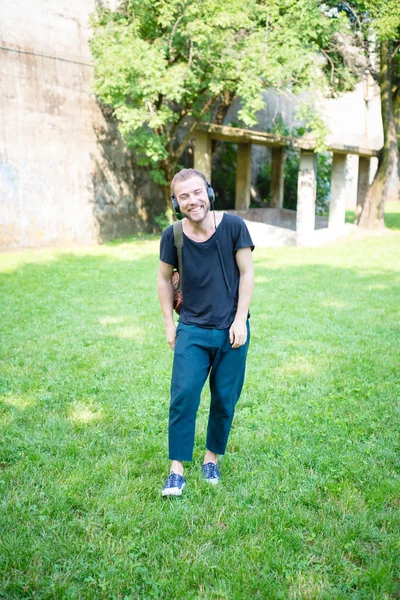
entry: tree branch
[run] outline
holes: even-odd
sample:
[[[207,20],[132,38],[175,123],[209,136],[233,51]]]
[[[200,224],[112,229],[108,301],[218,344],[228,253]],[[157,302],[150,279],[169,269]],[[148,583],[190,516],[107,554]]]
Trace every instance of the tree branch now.
[[[213,95],[205,104],[202,109],[199,116],[194,122],[189,129],[186,135],[176,151],[173,155],[173,158],[177,160],[179,159],[186,147],[189,141],[196,129],[201,119],[205,112],[209,109],[216,98]]]
[[[169,43],[169,51],[170,59],[172,58],[173,61],[173,58],[174,53],[173,46],[173,39],[177,28],[179,23],[182,19],[184,15],[184,11],[178,18],[175,23],[172,29],[170,38]],[[172,61],[167,61],[170,63]]]
[[[362,33],[362,24],[358,15],[350,5],[348,2],[344,1],[343,4],[354,16],[358,24],[360,32],[361,32],[363,40],[364,40],[364,37]]]
[[[269,29],[269,17],[268,6],[266,6],[266,23],[265,28],[264,43],[264,47],[263,52],[264,56],[266,56],[268,47]]]
[[[320,49],[322,53],[327,59],[330,63],[331,65],[331,85],[333,85],[334,75],[335,70],[334,63],[330,56],[321,48],[322,49]]]
[[[392,60],[394,60],[397,54],[400,50],[400,43],[398,44],[394,47],[394,50],[391,56]]]
[[[190,47],[189,54],[188,65],[188,69],[192,68],[191,67],[193,56],[193,41],[191,37],[190,39]]]

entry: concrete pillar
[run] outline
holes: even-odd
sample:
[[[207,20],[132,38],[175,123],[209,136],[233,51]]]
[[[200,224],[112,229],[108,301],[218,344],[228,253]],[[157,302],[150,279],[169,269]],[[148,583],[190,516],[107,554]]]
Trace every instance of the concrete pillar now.
[[[247,210],[250,205],[251,170],[251,144],[238,144],[237,162],[236,181],[236,186],[235,209],[238,210]]]
[[[211,160],[212,156],[211,147],[211,138],[208,133],[203,131],[197,130],[195,134],[194,164],[194,168],[199,171],[203,173],[208,181],[211,182]]]
[[[341,154],[333,153],[331,183],[331,190],[328,228],[336,230],[341,230],[344,226],[345,222],[346,200],[346,154]]]
[[[270,206],[274,208],[283,208],[284,171],[284,162],[285,156],[283,147],[273,147],[271,150],[271,168],[270,191]]]
[[[364,205],[367,193],[370,183],[370,173],[371,159],[368,157],[359,156],[358,175],[357,198],[356,217],[357,218],[361,212]]]
[[[355,210],[357,202],[357,178],[359,162],[359,156],[352,154],[348,154],[346,160],[346,193],[345,198],[346,206],[346,210],[353,211]]]
[[[315,227],[315,212],[316,190],[316,153],[302,150],[300,157],[300,165],[298,179],[298,189],[297,206],[296,221],[297,241],[299,244],[306,243],[313,234]]]

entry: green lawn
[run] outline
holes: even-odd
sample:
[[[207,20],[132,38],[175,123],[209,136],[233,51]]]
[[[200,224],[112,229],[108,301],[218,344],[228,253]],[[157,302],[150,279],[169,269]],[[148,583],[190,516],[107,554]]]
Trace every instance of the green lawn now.
[[[221,460],[222,484],[212,489],[199,478],[207,415],[207,391],[199,413],[194,460],[186,469],[187,485],[183,498],[162,500],[160,491],[168,472],[167,449],[168,395],[172,353],[167,346],[155,289],[158,239],[147,239],[72,251],[39,251],[0,255],[1,338],[0,343],[0,598],[45,600],[222,599],[400,599],[400,442],[399,385],[400,232],[392,231],[384,235],[342,240],[318,249],[288,248],[255,250],[256,288],[251,317],[252,335],[245,388],[237,412],[226,456]]]
[[[388,229],[400,230],[400,202],[388,202],[385,206],[385,213],[384,217],[385,225]],[[354,223],[355,215],[355,211],[346,211],[346,222]],[[324,215],[329,217],[329,214]]]

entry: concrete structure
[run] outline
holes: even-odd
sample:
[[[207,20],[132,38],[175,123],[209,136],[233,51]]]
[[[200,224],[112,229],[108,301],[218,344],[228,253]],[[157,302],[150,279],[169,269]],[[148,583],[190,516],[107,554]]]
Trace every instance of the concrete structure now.
[[[371,161],[369,157],[360,157],[359,160],[358,181],[357,192],[357,213],[360,213],[365,201],[367,193],[370,183],[370,179]]]
[[[212,155],[211,142],[211,138],[206,131],[197,130],[195,137],[196,150],[194,158],[194,168],[200,171],[204,174],[208,181],[211,181],[211,161]]]
[[[125,147],[112,120],[98,105],[92,92],[93,70],[88,42],[88,16],[95,6],[95,0],[54,0],[50,3],[42,0],[19,0],[0,3],[0,213],[0,246],[8,248],[58,244],[91,243],[127,235],[142,230],[152,231],[155,216],[163,212],[163,201],[159,189],[147,178],[146,173],[135,169],[132,157]]]
[[[316,167],[315,141],[310,138],[291,138],[258,131],[208,124],[203,124],[196,134],[194,165],[205,165],[205,175],[211,180],[211,143],[213,139],[238,143],[235,211],[248,211],[250,204],[251,166],[251,145],[255,144],[270,147],[272,151],[271,195],[275,206],[269,210],[282,209],[283,194],[284,154],[285,146],[290,144],[300,149],[300,166],[298,178],[297,213],[296,222],[297,242],[300,246],[308,243],[315,230]],[[346,164],[348,155],[358,156],[361,161],[358,186],[359,202],[365,197],[366,190],[365,183],[369,176],[369,165],[372,157],[377,157],[377,149],[342,144],[332,141],[329,148],[333,153],[331,189],[331,201],[328,227],[332,236],[343,234],[345,227],[346,197]]]
[[[342,183],[346,181],[346,160],[347,156],[344,154],[333,153],[332,168],[331,194],[329,216],[329,227],[339,230],[344,226],[344,219],[346,208],[346,186]]]
[[[298,178],[297,208],[296,229],[298,236],[298,243],[302,244],[311,237],[315,229],[315,212],[316,190],[316,181],[317,177],[316,166],[316,156],[314,152],[302,151],[300,157],[300,164]]]
[[[271,150],[271,173],[270,190],[271,200],[270,204],[272,208],[283,208],[284,173],[285,151],[283,147],[273,147]]]
[[[130,234],[140,230],[153,231],[154,217],[164,212],[162,193],[142,169],[136,169],[132,155],[127,151],[109,114],[98,105],[92,91],[93,70],[88,42],[89,36],[88,17],[95,7],[96,0],[16,0],[8,2],[0,2],[0,247],[12,248],[55,244],[92,243]],[[349,207],[349,193],[342,191],[349,175],[348,158],[344,169],[342,156],[360,155],[358,183],[356,174],[352,176],[354,189],[358,188],[358,205],[362,204],[373,170],[374,152],[369,149],[382,146],[382,132],[378,91],[368,76],[352,93],[324,103],[327,124],[332,133],[329,143],[335,153],[332,186],[334,191],[330,220],[330,230],[340,230],[344,220],[343,195]],[[246,210],[249,205],[251,180],[256,148],[261,162],[266,150],[270,155],[272,171],[270,186],[272,210],[281,210],[283,205],[283,175],[286,145],[298,142],[258,131],[206,127],[197,131],[194,164],[211,179],[211,139],[233,140],[239,145],[236,185],[236,209]],[[294,96],[279,96],[273,90],[265,92],[265,109],[258,114],[258,129],[272,129],[280,117],[289,128],[301,125],[296,119],[296,110],[299,99]],[[304,153],[299,181],[298,239],[313,230],[312,206],[315,201],[313,177],[315,167],[305,167],[312,157]],[[313,141],[302,140],[298,147],[305,153],[313,151]],[[237,101],[228,113],[227,120],[236,120],[240,105]]]
[[[249,143],[239,144],[237,162],[236,183],[236,188],[235,209],[247,209],[250,204],[251,169],[251,144]]]

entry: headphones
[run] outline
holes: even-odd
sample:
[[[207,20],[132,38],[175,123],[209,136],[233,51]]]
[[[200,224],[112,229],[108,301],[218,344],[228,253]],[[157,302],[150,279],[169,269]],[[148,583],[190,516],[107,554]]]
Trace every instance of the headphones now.
[[[208,199],[209,199],[211,207],[213,210],[213,205],[215,201],[215,194],[213,189],[211,185],[207,180],[206,182]],[[175,212],[177,213],[181,213],[180,207],[177,199],[173,191],[172,192],[171,197],[172,201],[172,205]]]

